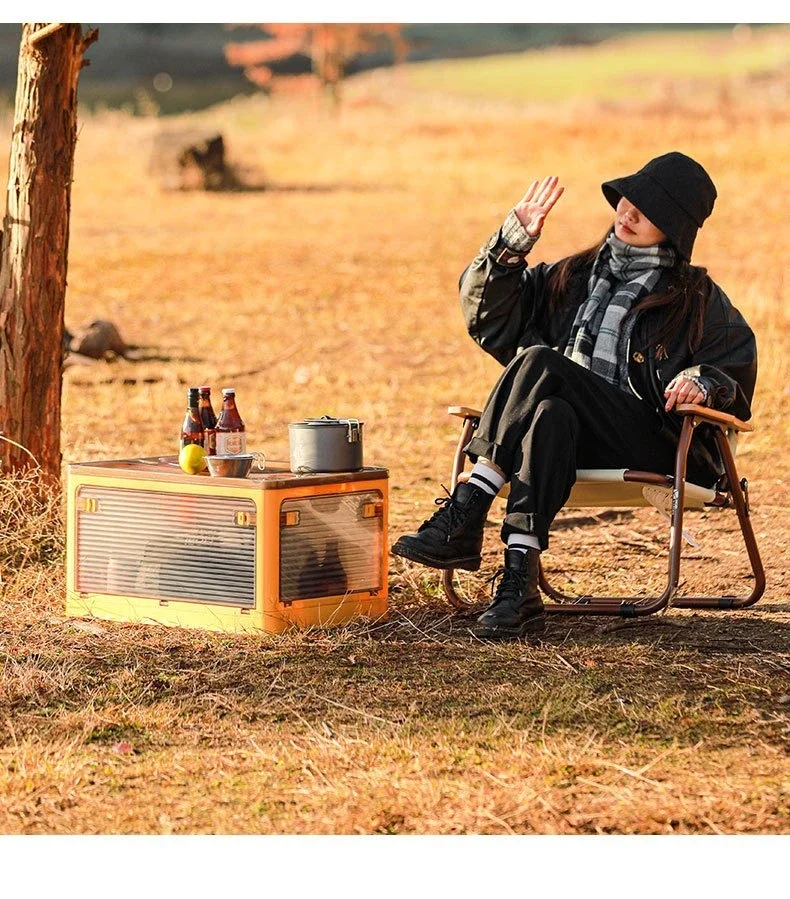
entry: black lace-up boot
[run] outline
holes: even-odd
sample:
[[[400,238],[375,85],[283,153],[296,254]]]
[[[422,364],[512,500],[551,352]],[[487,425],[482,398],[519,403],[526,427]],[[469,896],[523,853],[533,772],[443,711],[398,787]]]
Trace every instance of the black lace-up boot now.
[[[495,640],[514,640],[530,634],[541,633],[545,628],[545,612],[538,588],[539,560],[540,552],[531,548],[524,551],[505,550],[505,565],[496,572],[492,580],[499,580],[492,604],[479,618],[474,632],[480,639]]]
[[[459,482],[452,494],[435,501],[440,507],[429,520],[425,521],[415,533],[402,536],[392,547],[392,553],[437,569],[462,569],[474,571],[480,567],[484,528],[488,511],[494,497],[478,487]]]

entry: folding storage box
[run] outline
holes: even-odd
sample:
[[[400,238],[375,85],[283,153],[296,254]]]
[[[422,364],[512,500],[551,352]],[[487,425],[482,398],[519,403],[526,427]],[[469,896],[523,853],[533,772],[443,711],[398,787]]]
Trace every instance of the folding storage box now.
[[[387,611],[387,568],[388,470],[374,467],[340,474],[292,474],[284,463],[268,464],[266,471],[241,479],[184,474],[173,457],[71,464],[68,469],[67,578],[67,615],[204,628],[227,632],[252,631],[282,632],[291,626],[303,627],[342,624],[359,616],[382,617]]]

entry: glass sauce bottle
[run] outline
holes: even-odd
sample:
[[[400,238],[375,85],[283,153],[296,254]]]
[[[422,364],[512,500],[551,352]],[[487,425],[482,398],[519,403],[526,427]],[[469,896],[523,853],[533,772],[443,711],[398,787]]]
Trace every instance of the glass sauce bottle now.
[[[209,386],[201,386],[199,389],[199,410],[204,432],[204,445],[207,455],[216,455],[216,429],[217,417],[212,406]]]
[[[246,439],[245,426],[236,406],[235,388],[224,388],[222,392],[223,396],[223,405],[216,423],[216,454],[220,456],[225,455],[237,455],[246,453]]]
[[[180,449],[189,444],[204,445],[204,433],[199,410],[199,392],[198,388],[188,388],[188,406],[181,430],[180,445]]]

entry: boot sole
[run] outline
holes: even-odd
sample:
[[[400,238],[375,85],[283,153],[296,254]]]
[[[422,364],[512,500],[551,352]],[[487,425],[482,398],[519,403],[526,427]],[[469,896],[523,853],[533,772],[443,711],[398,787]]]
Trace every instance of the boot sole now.
[[[528,619],[517,628],[491,628],[481,627],[473,631],[475,637],[482,640],[493,641],[505,641],[521,639],[529,635],[536,635],[544,632],[546,628],[546,614],[542,613]]]
[[[460,569],[471,571],[477,571],[481,565],[481,556],[465,557],[449,560],[441,560],[426,555],[406,545],[397,543],[390,549],[393,554],[435,569],[444,570]]]

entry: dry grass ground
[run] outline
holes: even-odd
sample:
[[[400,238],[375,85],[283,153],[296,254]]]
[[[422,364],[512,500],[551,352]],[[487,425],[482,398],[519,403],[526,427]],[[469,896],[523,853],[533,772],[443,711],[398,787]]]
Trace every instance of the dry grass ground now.
[[[754,86],[726,100],[667,104],[530,107],[420,95],[379,76],[358,81],[340,118],[332,119],[308,102],[236,101],[194,118],[223,130],[234,158],[267,188],[222,194],[161,194],[144,172],[154,121],[107,112],[82,119],[74,183],[66,323],[111,318],[129,342],[154,345],[166,362],[98,364],[65,372],[63,444],[65,462],[173,452],[188,384],[235,385],[252,447],[287,459],[287,423],[313,414],[355,415],[365,422],[366,461],[390,469],[392,538],[424,519],[447,476],[456,433],[444,410],[450,403],[482,404],[498,369],[465,335],[455,291],[459,274],[534,176],[558,173],[568,187],[533,255],[536,260],[557,258],[596,240],[612,218],[598,185],[676,147],[704,161],[720,189],[715,214],[700,235],[695,253],[755,327],[761,354],[753,434],[743,439],[740,458],[751,483],[753,515],[769,578],[762,603],[740,614],[675,612],[651,621],[553,620],[541,644],[493,646],[470,641],[465,618],[449,613],[432,572],[392,560],[389,620],[274,639],[65,619],[62,511],[56,502],[37,505],[28,483],[0,483],[3,538],[0,661],[0,832],[11,833],[783,833],[789,832],[790,586],[787,540],[790,305],[784,259],[788,239],[786,179],[790,124],[786,103],[764,104]],[[655,586],[665,566],[658,515],[641,514],[597,521],[562,518],[546,562],[559,580],[621,589],[639,575]],[[731,521],[700,514],[689,517],[701,544],[685,571],[704,588],[717,573],[736,588],[745,583]],[[474,592],[499,561],[498,509],[487,532],[485,570],[468,588]]]

